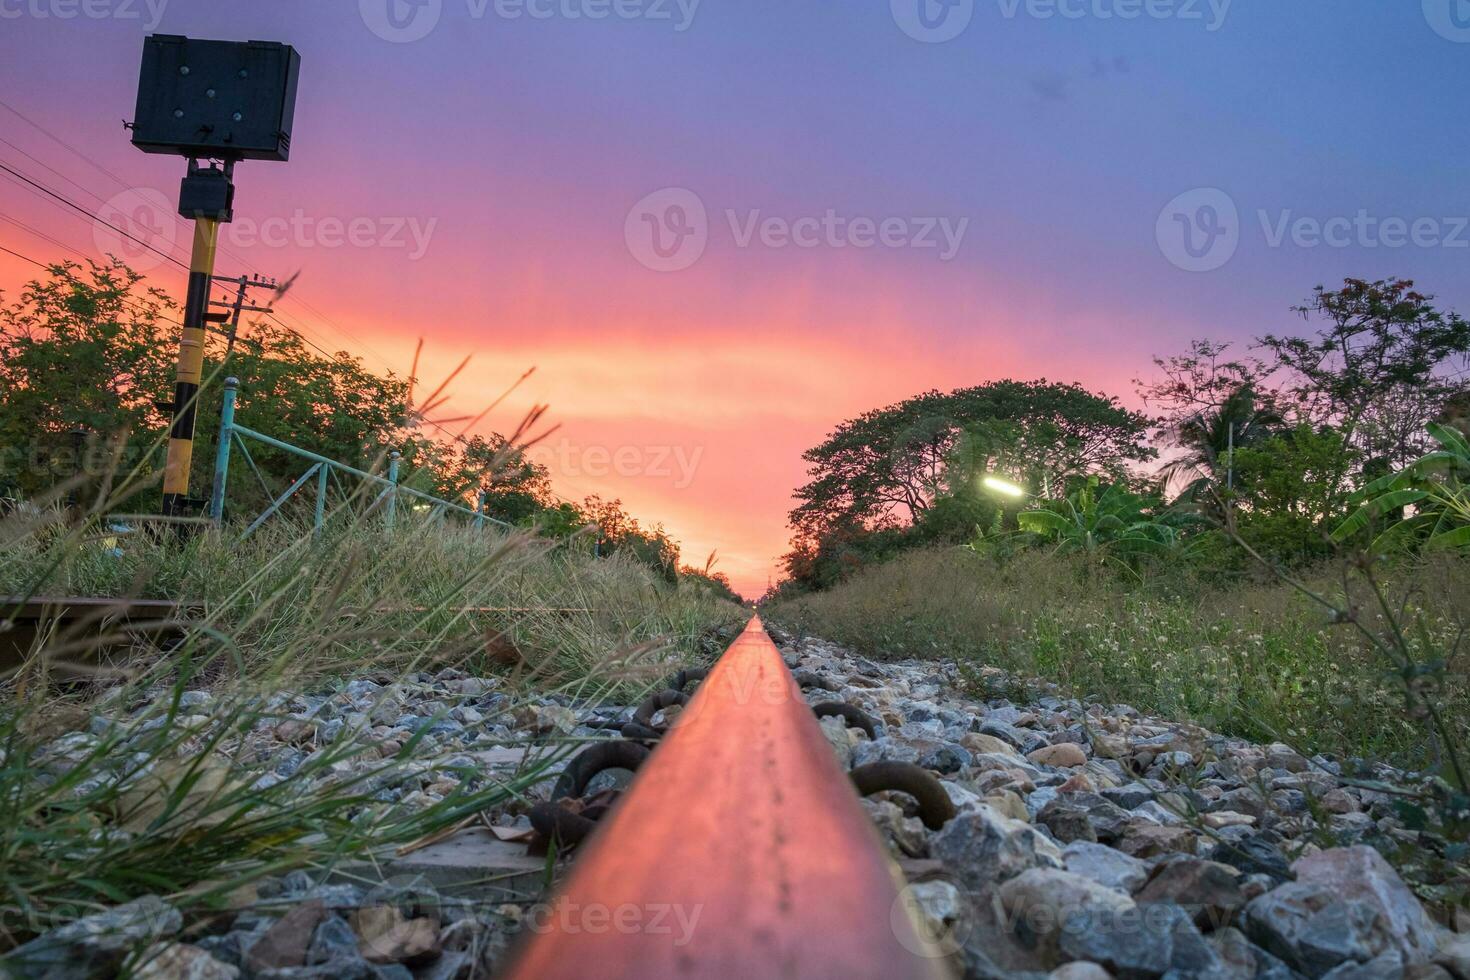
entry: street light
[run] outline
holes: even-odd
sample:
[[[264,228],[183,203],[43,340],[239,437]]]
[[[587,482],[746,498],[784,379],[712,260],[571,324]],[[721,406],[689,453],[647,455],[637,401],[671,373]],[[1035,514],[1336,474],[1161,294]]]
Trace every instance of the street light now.
[[[1031,495],[1024,488],[1008,480],[993,476],[987,476],[982,479],[982,484],[987,488],[1001,495],[1018,499],[1026,497]]]

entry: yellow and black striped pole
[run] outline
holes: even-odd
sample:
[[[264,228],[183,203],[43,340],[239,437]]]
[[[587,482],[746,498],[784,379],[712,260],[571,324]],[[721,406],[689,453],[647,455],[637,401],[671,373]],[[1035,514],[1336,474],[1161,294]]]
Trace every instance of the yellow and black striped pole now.
[[[216,255],[220,221],[214,218],[199,217],[195,220],[191,264],[176,375],[176,384],[163,485],[163,513],[167,516],[186,516],[190,513],[189,488],[197,404],[203,369],[206,334],[205,328]]]

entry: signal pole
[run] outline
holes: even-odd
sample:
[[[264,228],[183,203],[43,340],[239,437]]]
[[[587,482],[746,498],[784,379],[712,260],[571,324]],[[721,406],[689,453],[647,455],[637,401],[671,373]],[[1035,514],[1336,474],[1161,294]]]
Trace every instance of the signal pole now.
[[[178,358],[172,416],[163,481],[162,514],[172,517],[193,516],[205,503],[188,498],[197,408],[202,380],[207,324],[228,319],[210,311],[220,224],[233,221],[233,166],[242,160],[286,161],[289,157],[301,58],[291,46],[274,42],[229,42],[156,34],[145,38],[134,121],[130,125],[133,145],[144,152],[186,157],[189,167],[180,189],[179,214],[194,221],[193,247]],[[242,276],[233,310],[230,345],[232,349],[248,282]]]
[[[188,498],[198,395],[202,377],[209,298],[218,243],[220,218],[195,215],[194,235],[184,317],[176,371],[176,381],[171,424],[163,482],[163,515],[168,516],[187,516],[191,510]]]

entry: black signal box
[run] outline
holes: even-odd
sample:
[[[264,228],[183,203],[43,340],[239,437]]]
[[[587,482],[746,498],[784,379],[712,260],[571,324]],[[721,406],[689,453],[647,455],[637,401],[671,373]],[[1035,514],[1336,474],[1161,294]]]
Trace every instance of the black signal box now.
[[[289,156],[300,63],[299,55],[291,45],[257,41],[237,42],[192,39],[175,35],[151,35],[145,41],[132,136],[133,145],[146,152],[225,160],[287,160]]]

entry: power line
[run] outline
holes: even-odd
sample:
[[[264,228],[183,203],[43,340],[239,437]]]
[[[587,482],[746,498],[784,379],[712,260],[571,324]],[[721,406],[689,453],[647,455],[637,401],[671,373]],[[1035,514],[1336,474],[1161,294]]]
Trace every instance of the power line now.
[[[112,224],[90,210],[62,194],[35,181],[0,161],[0,169],[20,179],[30,186],[82,215],[116,231],[158,255],[189,271],[189,266]],[[336,356],[321,347],[296,328],[277,320],[278,324],[332,360],[337,360]],[[59,242],[52,240],[54,244],[80,255],[81,253]],[[22,225],[43,238],[50,238],[31,227]],[[23,224],[15,219],[9,219],[18,224]]]
[[[80,158],[124,189],[130,189],[130,185],[115,173],[99,163],[89,155],[55,134],[5,101],[0,99],[0,105],[56,143]],[[298,293],[285,297],[295,300],[317,319],[375,357],[384,368],[392,370],[391,364],[385,356],[330,319]],[[243,267],[253,265],[227,246],[222,244],[220,250],[234,259]],[[77,186],[81,186],[38,160],[43,166]],[[187,228],[181,215],[172,216]],[[100,195],[87,191],[91,196],[100,201]],[[181,266],[187,269],[187,264],[171,259]]]
[[[50,197],[124,236],[141,246],[188,271],[190,266],[175,257],[164,252],[145,241],[114,225],[93,212],[46,186],[35,181],[0,161],[0,169],[21,180]]]
[[[181,322],[165,315],[159,310],[146,308],[119,298],[117,303],[136,315],[156,318],[178,326],[182,326]],[[14,256],[43,269],[50,270],[56,266],[41,261],[1,245],[0,249]],[[83,258],[87,258],[75,249],[58,242],[55,242],[61,247]],[[7,216],[0,214],[0,219],[8,220],[33,231],[30,227]]]

